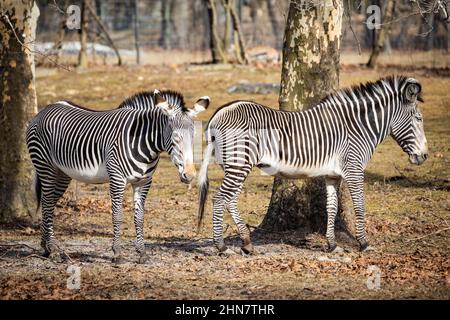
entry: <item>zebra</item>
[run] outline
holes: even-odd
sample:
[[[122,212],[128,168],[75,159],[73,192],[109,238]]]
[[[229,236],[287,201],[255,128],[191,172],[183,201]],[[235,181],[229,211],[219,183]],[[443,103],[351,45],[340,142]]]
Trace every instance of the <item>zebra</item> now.
[[[208,107],[210,100],[207,96],[201,97],[192,108],[186,108],[182,94],[170,90],[162,91],[156,90],[152,92],[140,92],[126,99],[116,109],[105,111],[96,111],[85,108],[68,101],[60,101],[49,105],[38,113],[30,122],[26,134],[26,141],[30,157],[36,171],[35,184],[38,206],[42,205],[41,242],[45,256],[51,255],[58,247],[54,236],[53,223],[54,209],[57,201],[64,193],[72,179],[87,183],[109,183],[109,191],[112,203],[113,241],[113,262],[121,262],[120,230],[122,221],[122,204],[125,187],[128,183],[132,185],[134,198],[134,220],[136,232],[136,240],[135,244],[140,263],[145,261],[145,248],[143,235],[144,205],[156,169],[162,152],[167,152],[178,171],[181,182],[189,184],[196,174],[193,158],[194,117]]]
[[[364,171],[377,146],[390,134],[408,156],[411,163],[420,165],[427,159],[428,151],[421,112],[418,107],[418,101],[423,102],[421,95],[422,86],[417,79],[400,76],[389,76],[378,80],[336,91],[326,97],[313,108],[300,112],[292,112],[275,110],[251,101],[234,101],[224,105],[215,112],[209,121],[205,130],[207,144],[202,165],[198,175],[199,197],[198,228],[201,227],[209,187],[208,178],[208,167],[213,153],[224,171],[224,179],[213,199],[213,241],[219,252],[232,252],[224,245],[222,224],[224,209],[228,210],[238,228],[240,237],[243,242],[242,253],[251,254],[254,249],[251,242],[249,230],[238,212],[237,203],[238,196],[249,173],[256,166],[269,175],[291,178],[297,178],[325,176],[327,200],[326,199],[327,221],[326,237],[329,251],[343,251],[336,245],[334,227],[338,204],[337,190],[342,178],[346,181],[350,192],[356,216],[356,238],[362,251],[370,249],[365,234],[365,216],[363,185]]]

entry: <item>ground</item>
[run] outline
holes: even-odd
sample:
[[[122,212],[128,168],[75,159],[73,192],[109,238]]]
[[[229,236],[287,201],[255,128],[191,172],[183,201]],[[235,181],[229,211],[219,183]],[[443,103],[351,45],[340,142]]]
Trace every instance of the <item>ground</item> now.
[[[118,265],[111,264],[111,241],[112,235],[111,208],[106,185],[88,185],[73,182],[57,207],[55,221],[56,235],[67,255],[62,263],[43,258],[39,246],[40,233],[38,225],[9,225],[0,227],[0,299],[108,299],[112,298],[161,299],[312,299],[407,298],[450,299],[449,257],[450,203],[449,141],[450,73],[448,68],[432,69],[426,64],[405,62],[413,59],[408,54],[397,67],[389,65],[370,71],[354,64],[344,64],[341,74],[341,87],[377,79],[381,76],[400,73],[418,78],[422,83],[424,94],[423,114],[431,157],[421,166],[413,166],[393,140],[389,139],[378,148],[367,170],[365,183],[367,234],[376,251],[359,253],[355,240],[344,234],[338,234],[338,242],[345,250],[343,254],[324,253],[325,237],[321,234],[305,234],[300,231],[268,234],[260,230],[252,235],[257,253],[252,256],[235,255],[228,257],[218,256],[211,242],[211,200],[207,204],[206,222],[200,233],[196,234],[197,188],[182,184],[174,167],[165,155],[158,169],[146,205],[145,238],[149,259],[145,264],[137,264],[137,255],[133,247],[134,229],[132,212],[131,191],[127,192],[122,238],[126,263]],[[188,67],[184,65],[152,66],[135,67],[94,66],[83,72],[37,68],[38,103],[41,107],[61,99],[66,99],[91,108],[108,109],[117,106],[125,97],[138,91],[171,88],[183,93],[187,102],[192,105],[199,96],[210,95],[213,104],[198,120],[207,120],[218,106],[229,101],[245,97],[273,107],[277,106],[277,93],[262,95],[226,92],[227,87],[239,81],[279,83],[280,66],[264,66],[211,68],[203,66]],[[268,206],[273,178],[265,176],[255,169],[247,181],[239,202],[241,213],[249,225],[256,227],[262,220]],[[226,217],[226,240],[237,253],[240,243],[230,218]],[[69,266],[80,266],[80,289],[69,289],[67,283],[71,276]],[[210,170],[211,191],[216,190],[223,176],[219,166],[211,165]]]

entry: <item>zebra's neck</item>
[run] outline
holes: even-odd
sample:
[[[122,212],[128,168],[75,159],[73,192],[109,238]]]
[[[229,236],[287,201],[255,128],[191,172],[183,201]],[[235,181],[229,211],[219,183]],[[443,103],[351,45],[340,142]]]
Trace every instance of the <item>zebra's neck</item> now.
[[[128,140],[129,148],[135,160],[144,163],[149,163],[158,158],[160,153],[166,150],[166,140],[167,133],[168,117],[160,111],[156,109],[151,109],[149,110],[143,110],[135,111],[136,115],[130,124],[130,127]]]
[[[396,93],[398,91],[389,88],[378,86],[374,86],[367,90],[348,90],[340,91],[326,98],[316,107],[318,112],[322,109],[327,109],[335,115],[347,130],[350,145],[354,144],[364,152],[366,163],[370,159],[377,145],[381,143],[390,133],[391,125],[399,104],[399,99]]]

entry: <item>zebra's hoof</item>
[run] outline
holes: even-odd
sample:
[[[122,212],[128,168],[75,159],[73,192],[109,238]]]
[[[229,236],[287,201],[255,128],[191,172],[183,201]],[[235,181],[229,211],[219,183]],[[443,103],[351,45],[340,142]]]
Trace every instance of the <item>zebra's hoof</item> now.
[[[344,253],[344,249],[336,245],[335,246],[332,250],[329,251],[332,253],[338,253],[336,254]]]
[[[367,247],[366,245],[363,249],[361,246],[360,251],[363,252],[374,252],[376,251],[375,247],[367,245]]]
[[[242,247],[241,248],[241,254],[246,255],[252,255],[254,252],[254,248],[252,244],[251,243],[246,245]]]
[[[147,256],[145,255],[141,255],[138,260],[138,263],[141,264],[145,264],[147,260]]]
[[[66,261],[67,260],[65,256],[61,253],[57,252],[50,252],[47,257],[52,261],[56,263],[62,263]]]
[[[325,249],[324,250],[328,252],[333,252],[337,247],[336,243],[328,243],[328,247]]]
[[[115,257],[112,258],[112,263],[116,265],[119,265],[124,263],[125,262],[123,258],[119,256]]]

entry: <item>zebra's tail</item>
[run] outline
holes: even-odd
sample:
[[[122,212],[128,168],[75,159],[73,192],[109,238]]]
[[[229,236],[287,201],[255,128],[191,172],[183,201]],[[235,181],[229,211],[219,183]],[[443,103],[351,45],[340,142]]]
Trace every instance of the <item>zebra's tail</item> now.
[[[41,181],[38,175],[36,174],[35,173],[34,180],[34,189],[37,202],[36,212],[38,212],[41,205],[41,201],[42,187]]]
[[[201,227],[204,214],[205,205],[208,193],[209,186],[208,175],[208,168],[210,161],[214,148],[213,142],[209,142],[206,148],[202,165],[198,175],[199,200],[198,218],[197,229],[197,233],[199,233]]]

